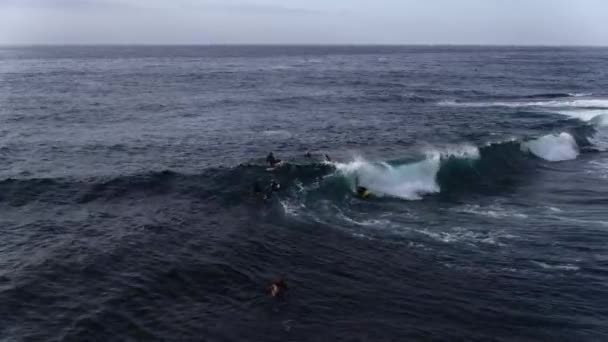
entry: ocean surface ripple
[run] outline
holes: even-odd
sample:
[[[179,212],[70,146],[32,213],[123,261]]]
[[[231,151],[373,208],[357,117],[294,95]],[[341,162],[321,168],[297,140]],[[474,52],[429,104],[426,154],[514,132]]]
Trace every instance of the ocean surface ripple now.
[[[209,46],[85,46],[77,47],[0,47],[0,341],[160,340],[257,341],[536,340],[608,340],[608,49],[599,48]],[[285,298],[275,299],[266,294],[269,282],[282,276],[290,286]],[[282,188],[266,200],[252,193],[254,182],[266,186],[274,179]],[[271,151],[285,163],[269,170],[264,158]],[[364,200],[355,195],[357,186],[365,186],[373,196]]]

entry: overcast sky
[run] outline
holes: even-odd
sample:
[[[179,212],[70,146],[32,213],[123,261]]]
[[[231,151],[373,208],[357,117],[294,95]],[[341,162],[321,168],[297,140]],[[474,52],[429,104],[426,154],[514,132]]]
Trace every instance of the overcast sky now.
[[[107,43],[130,44],[257,44],[480,44],[601,45],[608,45],[608,0],[161,0],[0,0],[0,44],[90,44]]]

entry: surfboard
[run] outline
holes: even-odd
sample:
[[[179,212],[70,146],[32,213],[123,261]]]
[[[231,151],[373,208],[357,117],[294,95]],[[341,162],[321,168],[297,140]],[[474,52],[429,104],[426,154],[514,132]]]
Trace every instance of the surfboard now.
[[[267,169],[265,170],[270,172],[275,170],[283,166],[285,162],[281,161],[279,162],[273,167],[265,168]]]

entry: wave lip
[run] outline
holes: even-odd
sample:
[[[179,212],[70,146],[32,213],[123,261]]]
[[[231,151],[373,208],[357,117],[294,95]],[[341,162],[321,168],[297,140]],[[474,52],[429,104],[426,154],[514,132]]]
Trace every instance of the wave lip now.
[[[577,158],[579,154],[579,148],[574,138],[571,134],[564,132],[557,134],[550,134],[531,141],[523,142],[521,145],[522,151],[529,152],[542,159],[553,162],[558,161],[572,160]]]

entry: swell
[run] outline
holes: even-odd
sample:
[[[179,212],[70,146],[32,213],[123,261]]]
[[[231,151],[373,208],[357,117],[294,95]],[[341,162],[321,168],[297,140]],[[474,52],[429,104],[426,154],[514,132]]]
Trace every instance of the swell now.
[[[244,198],[251,198],[252,184],[257,181],[264,185],[272,179],[278,179],[288,187],[296,181],[309,182],[330,172],[331,167],[325,164],[298,165],[292,164],[274,174],[267,173],[265,166],[259,165],[243,164],[232,168],[208,168],[197,174],[186,174],[168,170],[128,175],[111,178],[91,178],[85,179],[63,178],[37,178],[5,179],[0,181],[0,203],[16,206],[22,206],[32,202],[44,202],[58,204],[85,204],[97,202],[105,203],[114,201],[143,199],[160,200],[168,196],[190,198],[198,201],[209,200],[216,200],[226,205],[242,202]]]
[[[368,187],[376,195],[411,200],[421,199],[424,195],[439,194],[446,196],[468,193],[503,191],[529,179],[539,163],[573,160],[591,144],[588,139],[589,127],[547,135],[531,139],[517,139],[478,146],[455,146],[427,151],[418,158],[370,162],[360,157],[350,162],[294,164],[289,163],[273,172],[268,172],[264,165],[244,164],[230,168],[208,168],[197,174],[185,174],[168,170],[108,178],[73,179],[63,178],[7,179],[0,181],[0,203],[16,206],[21,206],[33,202],[49,202],[59,204],[78,204],[101,203],[130,200],[165,200],[167,196],[202,201],[216,201],[223,205],[238,205],[256,198],[252,196],[253,184],[258,181],[264,188],[273,178],[283,186],[278,196],[292,196],[303,189],[313,198],[337,201],[353,194],[357,185]]]

